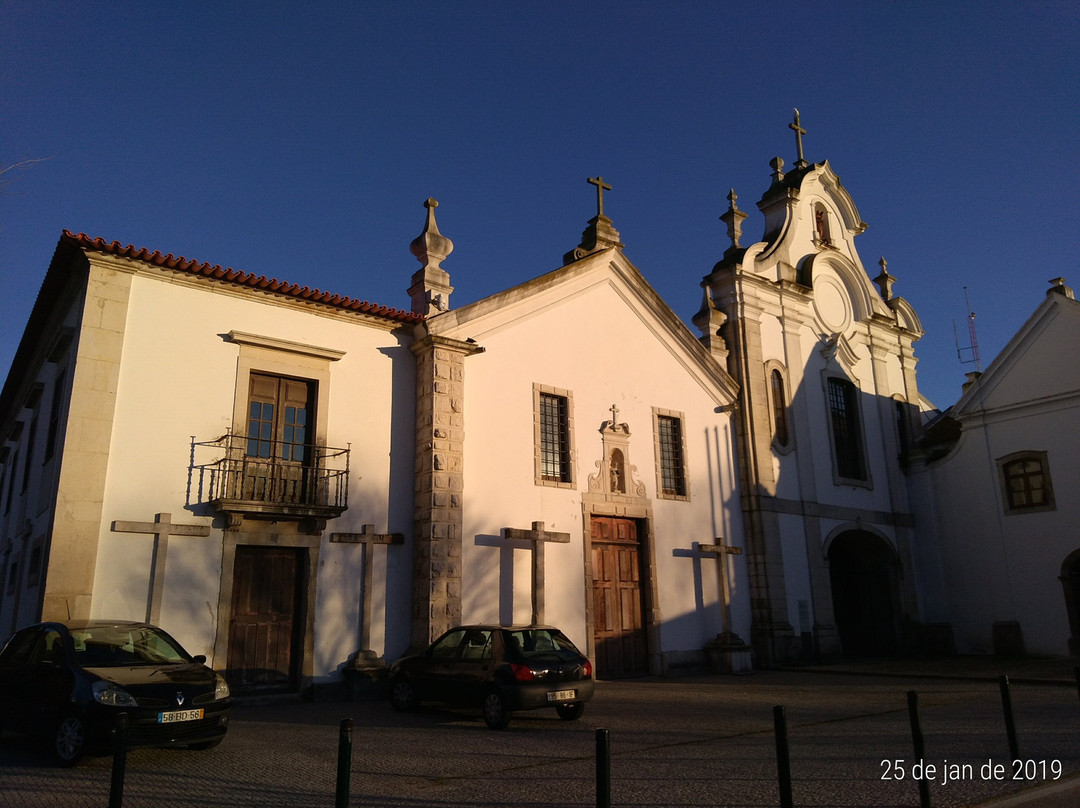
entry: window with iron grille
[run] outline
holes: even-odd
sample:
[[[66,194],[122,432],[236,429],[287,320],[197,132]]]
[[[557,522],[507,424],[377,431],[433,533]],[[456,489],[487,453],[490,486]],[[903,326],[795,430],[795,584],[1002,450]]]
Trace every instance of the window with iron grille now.
[[[548,393],[539,393],[540,470],[541,478],[546,481],[567,483],[571,481],[569,438],[568,403],[567,397]]]
[[[681,418],[658,414],[657,421],[661,486],[661,493],[670,496],[686,496],[686,489],[683,450],[683,439]]]
[[[862,442],[862,431],[858,408],[857,389],[851,382],[843,379],[828,378],[828,391],[835,462],[838,476],[852,480],[866,480],[866,473]]]
[[[1011,455],[999,461],[999,465],[1005,497],[1006,512],[1026,512],[1051,510],[1055,507],[1045,452],[1024,452]]]

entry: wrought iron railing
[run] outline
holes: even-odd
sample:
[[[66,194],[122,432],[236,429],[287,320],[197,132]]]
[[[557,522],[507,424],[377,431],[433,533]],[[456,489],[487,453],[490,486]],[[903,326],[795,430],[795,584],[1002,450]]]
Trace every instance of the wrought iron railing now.
[[[189,501],[209,504],[221,510],[271,515],[324,516],[338,515],[347,508],[350,449],[270,440],[253,440],[241,435],[227,434],[215,440],[197,441],[192,436],[189,481]],[[208,461],[195,462],[209,450],[219,455]]]

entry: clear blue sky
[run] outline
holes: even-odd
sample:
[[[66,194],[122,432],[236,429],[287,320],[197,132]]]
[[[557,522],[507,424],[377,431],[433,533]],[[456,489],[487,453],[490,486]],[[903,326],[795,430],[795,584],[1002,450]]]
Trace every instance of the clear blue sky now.
[[[1074,2],[562,3],[6,2],[0,3],[0,165],[42,159],[6,176],[0,192],[0,372],[5,375],[62,228],[404,308],[415,262],[407,246],[423,227],[423,199],[437,197],[440,230],[453,240],[451,306],[461,305],[558,267],[595,211],[595,191],[584,180],[599,174],[614,186],[604,201],[634,263],[687,322],[701,302],[699,284],[728,244],[720,216],[732,186],[749,213],[743,244],[759,240],[764,220],[753,205],[769,184],[769,158],[795,159],[792,107],[802,112],[807,159],[831,162],[870,228],[856,242],[871,275],[881,255],[928,332],[916,346],[920,387],[940,408],[954,402],[967,369],[956,357],[954,320],[966,342],[965,285],[974,311],[985,366],[1042,300],[1049,278],[1063,275],[1080,291],[1080,5]]]

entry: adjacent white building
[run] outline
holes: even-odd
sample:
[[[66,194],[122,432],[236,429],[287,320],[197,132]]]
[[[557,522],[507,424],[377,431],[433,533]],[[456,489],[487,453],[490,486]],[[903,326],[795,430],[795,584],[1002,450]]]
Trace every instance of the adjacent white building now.
[[[979,653],[1031,653],[1043,655],[1080,655],[1080,499],[1077,495],[1080,467],[1080,307],[1064,278],[1057,278],[1027,321],[983,373],[973,373],[960,399],[927,433],[925,460],[912,473],[913,490],[918,492],[920,530],[940,546],[948,595],[948,609],[958,650]]]

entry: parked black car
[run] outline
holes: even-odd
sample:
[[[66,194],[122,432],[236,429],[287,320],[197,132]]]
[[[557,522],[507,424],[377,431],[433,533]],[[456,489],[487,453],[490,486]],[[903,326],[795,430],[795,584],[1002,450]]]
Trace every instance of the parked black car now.
[[[393,707],[400,711],[412,710],[422,699],[481,707],[486,724],[498,730],[509,724],[512,711],[554,707],[560,718],[570,721],[579,718],[594,692],[591,663],[557,628],[544,626],[471,625],[451,628],[422,653],[398,659],[390,669],[390,698]]]
[[[205,656],[190,656],[167,632],[148,624],[110,620],[36,624],[14,633],[0,652],[0,728],[51,738],[54,755],[61,765],[73,766],[86,751],[110,751],[111,731],[120,712],[128,714],[127,742],[130,747],[185,745],[202,750],[218,745],[226,733],[231,700],[226,680],[205,665]]]

